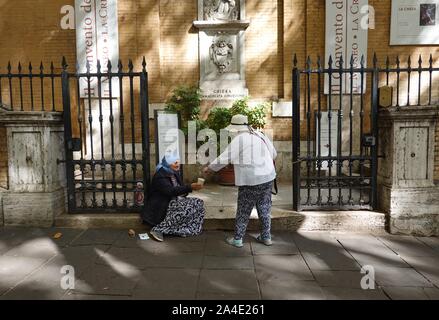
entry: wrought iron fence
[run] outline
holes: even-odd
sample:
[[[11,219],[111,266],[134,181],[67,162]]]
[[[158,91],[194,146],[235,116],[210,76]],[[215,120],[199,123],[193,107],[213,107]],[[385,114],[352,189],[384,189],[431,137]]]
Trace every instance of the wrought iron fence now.
[[[407,60],[406,66],[402,68],[400,58],[395,58],[396,67],[391,66],[388,57],[384,67],[379,68],[377,56],[374,54],[371,67],[367,67],[364,57],[357,58],[352,55],[346,68],[342,56],[336,62],[330,56],[326,67],[319,58],[314,66],[309,56],[303,69],[299,69],[296,55],[293,62],[293,124],[292,128],[293,144],[293,202],[295,210],[316,209],[341,210],[360,209],[376,209],[377,205],[378,110],[379,88],[384,85],[397,88],[392,93],[392,105],[396,107],[419,105],[430,105],[439,101],[439,68],[435,66],[431,54],[427,66],[423,66],[423,58],[419,57],[417,66],[413,68],[410,56]]]

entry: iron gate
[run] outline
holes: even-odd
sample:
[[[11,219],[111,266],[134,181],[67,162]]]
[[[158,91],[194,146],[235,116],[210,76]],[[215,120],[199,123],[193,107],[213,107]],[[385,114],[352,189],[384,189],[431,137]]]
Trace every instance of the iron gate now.
[[[68,189],[68,207],[70,213],[138,212],[142,209],[150,179],[149,115],[148,106],[148,75],[144,58],[142,72],[134,72],[131,59],[126,72],[120,61],[115,72],[109,60],[104,69],[98,61],[96,68],[92,68],[88,62],[85,73],[69,73],[64,59],[62,77],[62,93],[65,128],[67,185]]]
[[[333,67],[332,57],[328,60],[328,68],[323,68],[319,58],[315,69],[308,57],[305,69],[301,70],[297,67],[297,59],[294,60],[293,81],[293,198],[294,210],[342,210],[375,209],[377,202],[377,127],[378,80],[379,72],[375,62],[373,68],[365,69],[363,59],[356,68],[352,57],[349,69],[343,68],[343,57],[338,60],[340,67]],[[366,99],[366,93],[370,93],[370,98]]]

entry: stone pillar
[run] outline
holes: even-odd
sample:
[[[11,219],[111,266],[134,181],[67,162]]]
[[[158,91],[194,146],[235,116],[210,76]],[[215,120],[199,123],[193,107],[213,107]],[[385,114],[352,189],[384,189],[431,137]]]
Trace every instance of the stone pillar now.
[[[65,178],[65,166],[56,162],[64,159],[64,130],[61,112],[1,112],[0,117],[0,124],[6,127],[8,144],[9,189],[2,192],[4,222],[4,226],[13,225],[26,226],[49,227],[53,225],[55,216],[65,212],[66,205]]]
[[[435,129],[439,115],[439,106],[413,107],[402,107],[398,109],[394,107],[380,110],[379,117],[379,154],[386,157],[380,159],[378,168],[379,204],[382,210],[387,213],[388,228],[391,233],[398,234],[406,234],[426,236],[439,235],[439,187],[434,182],[434,169]]]

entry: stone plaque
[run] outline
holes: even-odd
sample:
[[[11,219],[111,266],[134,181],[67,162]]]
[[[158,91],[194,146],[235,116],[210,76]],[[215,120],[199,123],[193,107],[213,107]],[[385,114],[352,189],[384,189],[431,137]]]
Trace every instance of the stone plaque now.
[[[282,102],[273,102],[272,112],[272,116],[275,117],[292,117],[292,101],[284,101]]]
[[[248,89],[237,86],[238,87],[233,87],[223,88],[219,87],[215,88],[215,87],[211,88],[209,87],[201,88],[202,92],[202,98],[206,100],[233,100],[242,98],[248,96]]]

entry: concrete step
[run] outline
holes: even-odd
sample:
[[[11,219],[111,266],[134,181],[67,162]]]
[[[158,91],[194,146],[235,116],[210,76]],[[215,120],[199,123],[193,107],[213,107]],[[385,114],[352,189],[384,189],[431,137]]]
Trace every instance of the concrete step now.
[[[272,208],[272,229],[275,231],[281,230],[298,231],[330,231],[353,232],[374,232],[376,233],[385,232],[385,217],[384,213],[365,211],[302,212],[291,211],[288,207],[279,207],[277,206]],[[107,228],[124,229],[128,228],[139,229],[144,229],[138,214],[65,214],[57,217],[55,221],[55,226],[59,227],[82,228]],[[234,225],[236,208],[232,206],[226,207],[206,207],[206,217],[204,225],[204,230],[234,230]],[[258,230],[260,225],[257,216],[256,210],[254,210],[251,217],[248,229],[253,231]]]

